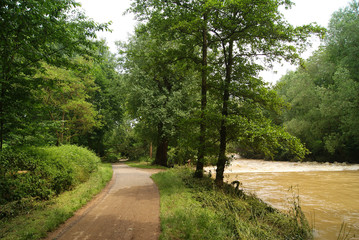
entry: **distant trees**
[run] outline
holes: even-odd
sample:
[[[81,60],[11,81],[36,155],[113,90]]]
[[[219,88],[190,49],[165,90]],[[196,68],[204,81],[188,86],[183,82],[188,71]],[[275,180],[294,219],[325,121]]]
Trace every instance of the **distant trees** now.
[[[327,37],[325,42],[326,48],[329,54],[330,60],[332,62],[337,66],[345,67],[349,72],[352,79],[359,82],[359,64],[358,60],[359,56],[359,36],[358,32],[359,18],[359,4],[357,0],[352,0],[348,6],[344,8],[339,10],[333,14],[331,19],[329,23],[329,27]]]
[[[122,75],[118,72],[119,64],[116,55],[110,52],[105,46],[98,49],[98,56],[92,63],[90,71],[96,88],[90,91],[88,100],[94,107],[97,113],[100,123],[97,123],[96,126],[86,133],[78,138],[77,143],[83,145],[87,146],[96,151],[101,157],[113,151],[113,145],[123,144],[120,142],[111,142],[110,137],[115,132],[122,127],[123,123],[125,108],[125,103],[123,86],[121,81]]]
[[[324,46],[310,57],[303,68],[299,68],[295,71],[285,75],[277,85],[278,93],[290,103],[291,107],[285,113],[283,117],[283,124],[289,132],[298,137],[303,141],[311,152],[310,159],[318,161],[342,161],[357,162],[359,154],[359,92],[358,63],[359,57],[358,53],[359,45],[359,5],[357,1],[352,1],[348,6],[334,13],[330,22],[328,32]]]
[[[156,144],[155,164],[167,166],[168,160],[167,152],[170,143],[174,141],[173,137],[177,134],[179,126],[188,113],[193,100],[191,85],[195,74],[190,65],[186,65],[181,59],[175,58],[179,53],[186,52],[185,46],[177,41],[165,41],[156,37],[156,33],[151,29],[146,26],[140,26],[137,30],[135,35],[128,43],[123,46],[125,74],[124,78],[128,99],[127,107],[131,116],[147,128],[147,132],[152,131],[148,140]]]
[[[54,135],[56,132],[57,145],[68,143],[70,143],[73,138],[86,133],[95,127],[99,127],[101,123],[98,113],[91,102],[89,102],[91,92],[97,91],[92,73],[88,70],[94,66],[90,62],[80,58],[73,61],[78,62],[85,66],[81,69],[80,66],[75,70],[65,69],[47,65],[44,64],[44,73],[34,76],[40,78],[44,81],[44,87],[33,91],[35,91],[34,95],[40,97],[45,111],[47,111],[50,123],[53,127]]]

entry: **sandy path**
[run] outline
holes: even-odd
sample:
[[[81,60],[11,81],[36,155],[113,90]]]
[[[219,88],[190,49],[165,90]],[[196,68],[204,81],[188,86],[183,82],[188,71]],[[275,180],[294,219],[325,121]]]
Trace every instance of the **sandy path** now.
[[[132,239],[145,239],[147,240],[158,239],[160,231],[159,208],[159,193],[157,187],[153,182],[150,176],[158,170],[142,170],[129,167],[124,164],[113,165],[113,177],[109,185],[96,198],[83,208],[76,213],[74,217],[70,219],[62,226],[57,230],[49,235],[48,239],[55,239],[72,240],[81,239],[92,240],[119,239],[123,240]]]

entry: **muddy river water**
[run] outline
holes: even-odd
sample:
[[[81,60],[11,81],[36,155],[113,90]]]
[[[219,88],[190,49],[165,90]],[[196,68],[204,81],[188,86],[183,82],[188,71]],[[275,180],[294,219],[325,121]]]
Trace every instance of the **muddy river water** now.
[[[341,227],[345,227],[345,234],[349,234],[348,239],[359,239],[359,164],[354,165],[340,164],[332,164],[279,162],[256,160],[238,159],[232,161],[225,171],[225,181],[230,182],[234,180],[239,180],[242,184],[242,188],[247,192],[253,193],[266,202],[279,209],[285,211],[289,209],[294,197],[299,196],[301,206],[311,226],[314,226],[314,235],[316,240],[325,240],[338,239]]]

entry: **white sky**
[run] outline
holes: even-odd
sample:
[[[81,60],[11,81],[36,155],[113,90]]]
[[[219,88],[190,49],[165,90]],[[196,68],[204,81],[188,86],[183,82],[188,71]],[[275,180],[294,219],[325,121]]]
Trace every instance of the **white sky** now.
[[[108,32],[97,34],[101,38],[106,38],[108,44],[112,52],[116,52],[115,40],[126,41],[128,37],[133,31],[136,24],[133,15],[122,15],[130,6],[131,0],[78,0],[81,4],[86,13],[87,16],[100,23],[112,21],[111,29],[113,30],[112,33]],[[348,5],[351,0],[293,0],[295,4],[292,9],[284,11],[285,18],[293,25],[301,25],[315,22],[323,27],[327,27],[330,18],[333,12]],[[274,83],[284,74],[289,70],[297,68],[288,64],[281,65],[277,63],[271,71],[263,72],[261,75],[266,81]],[[320,45],[318,40],[309,51],[303,55],[304,59],[308,57],[312,51]]]

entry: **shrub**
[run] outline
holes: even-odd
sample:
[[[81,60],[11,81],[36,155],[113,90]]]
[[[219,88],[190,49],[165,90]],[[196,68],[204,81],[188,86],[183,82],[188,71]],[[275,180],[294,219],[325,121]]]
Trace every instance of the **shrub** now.
[[[18,149],[4,149],[0,154],[0,204],[4,204],[13,201],[18,201],[24,198],[48,199],[52,196],[72,188],[78,184],[87,180],[90,176],[91,172],[95,171],[100,161],[98,157],[92,152],[84,148],[70,145],[65,145],[60,147],[45,147],[39,148],[35,147]]]

